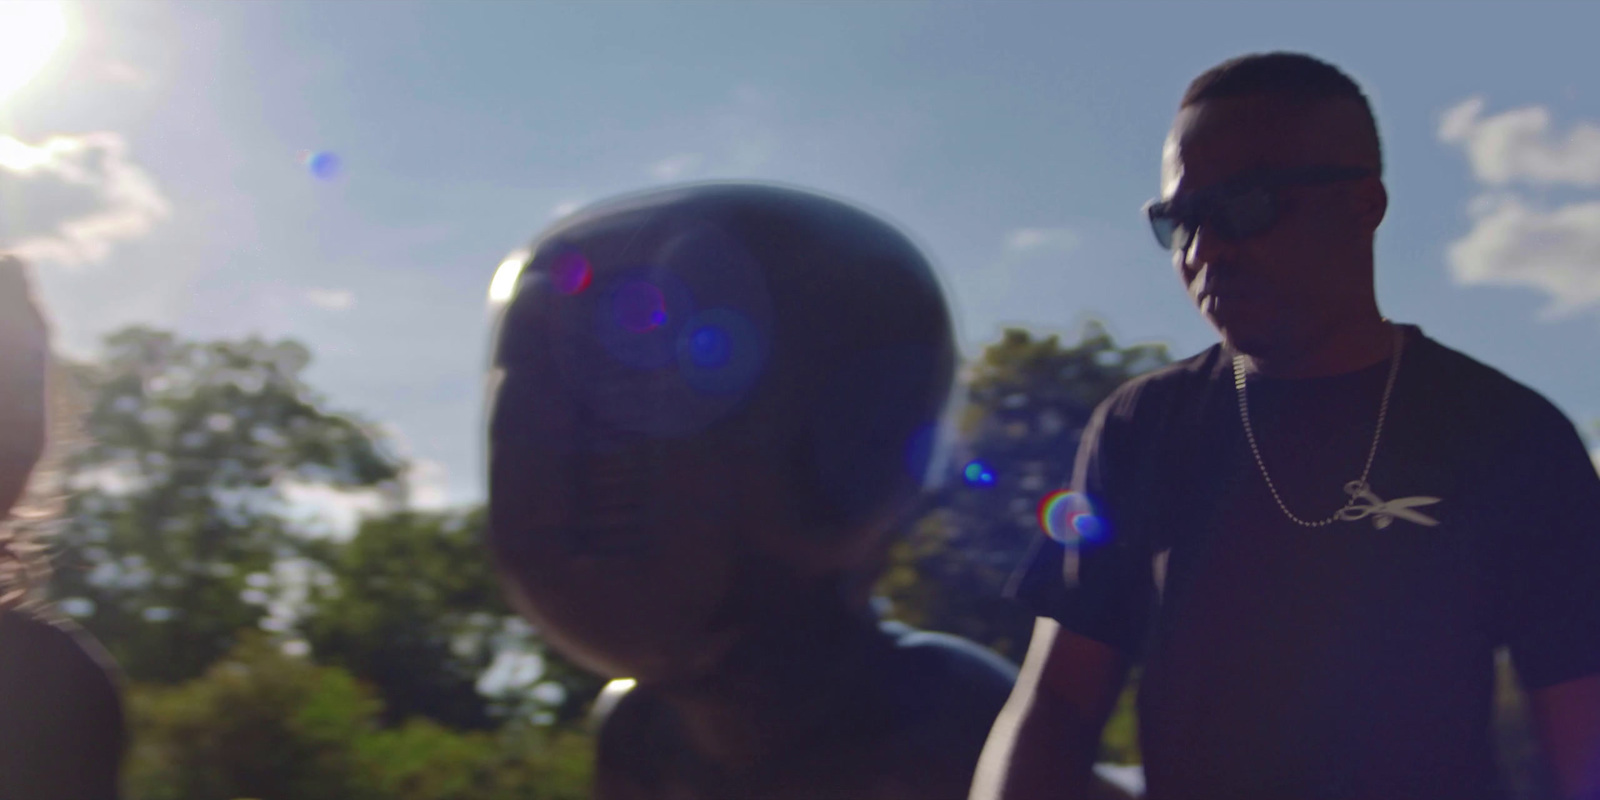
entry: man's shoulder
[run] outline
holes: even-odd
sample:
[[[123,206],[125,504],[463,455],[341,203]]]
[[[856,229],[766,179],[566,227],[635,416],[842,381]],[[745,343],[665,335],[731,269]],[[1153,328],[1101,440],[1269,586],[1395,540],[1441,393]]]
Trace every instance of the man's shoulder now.
[[[1437,408],[1454,407],[1458,412],[1500,422],[1500,427],[1570,425],[1563,413],[1543,394],[1470,355],[1419,332],[1415,339],[1422,368],[1421,384],[1439,398],[1448,398],[1449,402],[1432,403]]]
[[[1129,424],[1142,423],[1161,413],[1165,409],[1191,404],[1217,386],[1227,365],[1221,344],[1214,344],[1201,352],[1131,378],[1112,391],[1101,404],[1100,411],[1107,419]]]

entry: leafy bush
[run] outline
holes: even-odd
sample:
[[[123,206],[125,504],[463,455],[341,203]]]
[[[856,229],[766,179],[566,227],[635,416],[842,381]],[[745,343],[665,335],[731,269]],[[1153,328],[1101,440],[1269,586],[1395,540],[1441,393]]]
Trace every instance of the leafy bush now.
[[[379,728],[383,707],[375,693],[339,668],[321,666],[285,654],[264,636],[252,635],[199,678],[175,687],[135,685],[128,697],[134,743],[127,768],[127,794],[130,800],[378,800],[582,800],[590,784],[592,740],[582,733],[510,723],[498,732],[461,732],[419,718],[389,730]]]

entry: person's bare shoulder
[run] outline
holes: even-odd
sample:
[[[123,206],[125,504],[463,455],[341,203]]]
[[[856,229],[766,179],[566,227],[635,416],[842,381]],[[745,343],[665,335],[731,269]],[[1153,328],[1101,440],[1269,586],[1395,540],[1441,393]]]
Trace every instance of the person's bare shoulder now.
[[[23,612],[0,612],[0,796],[25,800],[64,798],[116,798],[117,780],[126,741],[124,714],[116,673],[108,655],[92,637],[72,623]]]

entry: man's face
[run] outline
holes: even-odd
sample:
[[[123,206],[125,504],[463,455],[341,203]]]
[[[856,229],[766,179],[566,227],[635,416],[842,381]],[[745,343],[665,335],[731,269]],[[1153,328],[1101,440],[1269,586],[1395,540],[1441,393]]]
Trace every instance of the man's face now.
[[[1358,309],[1364,295],[1370,297],[1370,274],[1361,267],[1362,247],[1370,255],[1371,233],[1377,222],[1361,213],[1350,180],[1317,185],[1280,187],[1270,191],[1277,214],[1269,229],[1246,237],[1229,238],[1201,224],[1187,247],[1173,250],[1174,266],[1196,305],[1229,346],[1250,355],[1269,356],[1297,352]],[[1163,151],[1162,199],[1182,201],[1220,186],[1249,185],[1252,177],[1301,168],[1351,164],[1312,131],[1318,120],[1312,112],[1294,112],[1268,97],[1209,99],[1180,110]]]

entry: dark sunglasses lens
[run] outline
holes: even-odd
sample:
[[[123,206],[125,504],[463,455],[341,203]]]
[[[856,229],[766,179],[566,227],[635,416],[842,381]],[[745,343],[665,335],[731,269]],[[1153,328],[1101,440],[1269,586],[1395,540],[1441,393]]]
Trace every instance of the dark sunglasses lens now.
[[[1168,203],[1163,202],[1151,205],[1146,212],[1154,235],[1158,243],[1163,249],[1170,250],[1187,247],[1192,231],[1192,226],[1188,225],[1175,213],[1175,209]]]
[[[1221,234],[1230,239],[1243,239],[1266,231],[1276,222],[1276,208],[1272,194],[1264,189],[1253,189],[1221,200],[1216,210],[1215,221]]]
[[[1157,241],[1163,249],[1171,249],[1178,226],[1176,220],[1172,218],[1151,214],[1150,219],[1151,227]]]

